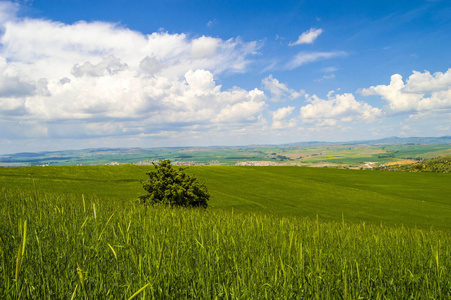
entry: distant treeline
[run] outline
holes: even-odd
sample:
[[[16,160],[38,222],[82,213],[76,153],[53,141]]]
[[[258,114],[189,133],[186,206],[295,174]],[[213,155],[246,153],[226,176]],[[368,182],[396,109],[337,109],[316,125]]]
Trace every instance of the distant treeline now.
[[[421,161],[417,163],[412,164],[398,165],[387,166],[376,168],[382,170],[396,171],[419,172],[426,172],[445,173],[449,173],[451,170],[451,155],[443,156],[427,160]]]

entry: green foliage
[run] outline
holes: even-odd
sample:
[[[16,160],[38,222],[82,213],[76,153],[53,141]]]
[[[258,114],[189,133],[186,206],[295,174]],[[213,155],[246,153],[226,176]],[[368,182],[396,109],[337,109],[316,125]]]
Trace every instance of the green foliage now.
[[[448,173],[451,171],[451,155],[443,156],[423,161],[417,163],[401,165],[396,165],[378,168],[382,170],[397,171],[418,172]]]
[[[173,168],[169,160],[161,160],[158,164],[154,164],[155,170],[148,173],[149,179],[142,183],[144,189],[149,193],[139,197],[140,203],[151,204],[162,204],[170,206],[197,207],[207,207],[207,202],[210,196],[205,185],[199,182],[195,176],[184,173],[185,168]]]
[[[387,151],[385,152],[387,153],[378,155],[378,158],[394,158],[396,153],[399,151],[395,151],[391,150],[392,151]]]
[[[282,161],[289,160],[290,160],[290,161],[294,159],[292,159],[283,155],[277,155],[270,158],[272,159]]]

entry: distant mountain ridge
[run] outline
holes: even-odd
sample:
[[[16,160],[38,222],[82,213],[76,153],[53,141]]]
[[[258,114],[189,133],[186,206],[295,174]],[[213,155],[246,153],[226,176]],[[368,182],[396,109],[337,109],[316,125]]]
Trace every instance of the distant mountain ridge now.
[[[365,145],[390,145],[413,144],[451,144],[451,136],[433,137],[407,137],[405,138],[393,136],[376,140],[360,140],[344,142],[332,142],[320,141],[298,142],[279,145],[282,146],[297,146],[302,147],[320,145],[356,145],[360,144]]]
[[[412,137],[402,138],[394,136],[395,137],[390,137],[377,140],[363,141],[364,144],[375,145],[389,145],[410,144],[410,143],[417,144],[451,144],[451,136],[433,137]]]

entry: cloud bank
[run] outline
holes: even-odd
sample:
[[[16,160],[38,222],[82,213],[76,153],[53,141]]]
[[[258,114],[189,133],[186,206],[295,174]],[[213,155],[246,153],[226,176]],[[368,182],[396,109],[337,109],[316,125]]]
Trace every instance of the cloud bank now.
[[[257,89],[245,90],[238,87],[223,91],[221,85],[217,85],[214,78],[223,73],[241,73],[245,71],[258,47],[256,42],[243,42],[238,37],[225,40],[206,36],[190,37],[185,34],[170,34],[166,32],[157,32],[146,35],[114,24],[102,22],[81,22],[66,24],[45,20],[14,17],[18,6],[8,3],[0,3],[1,48],[0,53],[0,124],[12,130],[2,130],[2,138],[24,138],[33,133],[28,128],[41,128],[34,136],[54,138],[86,138],[99,136],[153,134],[170,131],[188,130],[196,127],[197,131],[207,130],[214,126],[231,129],[245,127],[259,121],[265,105],[265,94]],[[11,122],[22,125],[13,127]]]
[[[382,97],[386,102],[390,111],[396,113],[406,113],[417,114],[422,112],[433,111],[440,112],[438,111],[446,112],[451,109],[451,69],[448,69],[446,73],[439,72],[432,74],[428,71],[422,72],[413,71],[405,83],[401,75],[395,74],[391,76],[391,80],[389,85],[384,85],[372,86],[360,91],[362,95],[367,96],[376,95]]]
[[[307,96],[307,98],[310,103],[300,108],[300,115],[304,123],[315,123],[321,126],[326,125],[335,125],[339,122],[371,122],[382,115],[381,109],[373,107],[365,102],[356,100],[353,94],[348,93],[332,95],[330,92],[327,100],[321,99],[315,95],[311,96]]]

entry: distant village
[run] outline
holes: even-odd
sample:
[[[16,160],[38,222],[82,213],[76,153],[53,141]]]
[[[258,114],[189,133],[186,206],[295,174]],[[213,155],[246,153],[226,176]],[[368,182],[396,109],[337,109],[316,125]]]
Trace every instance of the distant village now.
[[[303,164],[292,162],[286,162],[264,161],[241,161],[239,160],[233,165],[238,166],[303,166]],[[171,162],[172,165],[179,166],[202,166],[221,165],[219,161],[215,160],[208,163],[202,163],[194,161],[177,161]],[[351,168],[360,169],[372,169],[377,167],[377,164],[374,162],[365,162],[363,166],[348,167]],[[143,161],[130,164],[136,165],[151,165],[159,161],[154,160],[149,161]],[[338,165],[328,164],[319,164],[315,165],[309,165],[315,167],[327,167],[336,168],[343,167]],[[114,162],[104,164],[107,165],[118,165],[129,164],[131,163],[120,163],[116,161]]]

